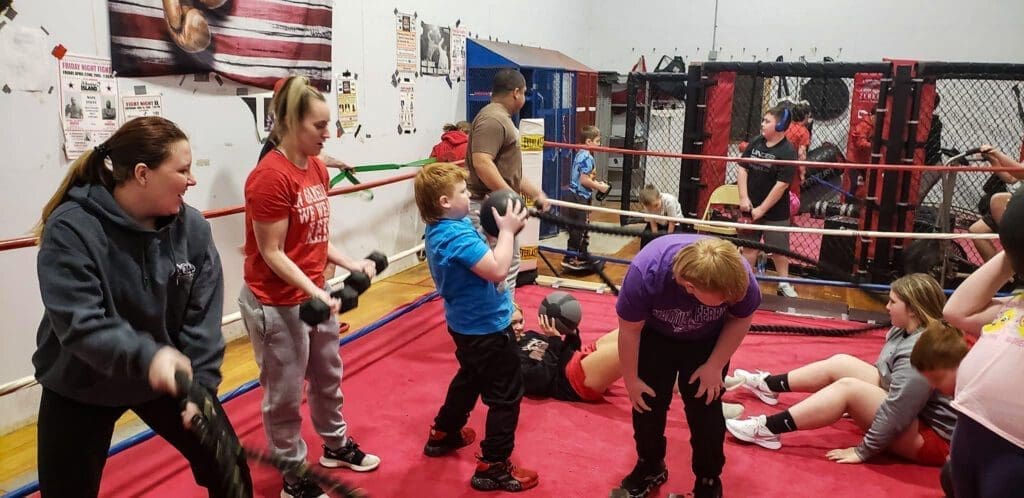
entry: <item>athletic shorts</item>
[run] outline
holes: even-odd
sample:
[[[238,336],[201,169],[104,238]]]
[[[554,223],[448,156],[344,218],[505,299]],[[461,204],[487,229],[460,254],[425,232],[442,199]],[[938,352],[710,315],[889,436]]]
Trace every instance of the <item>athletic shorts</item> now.
[[[604,399],[603,393],[599,393],[589,388],[585,385],[586,375],[581,363],[583,359],[596,350],[596,344],[591,344],[584,347],[581,351],[575,352],[565,368],[565,374],[569,383],[581,400],[586,401],[600,401]]]
[[[790,249],[790,232],[774,231],[748,230],[741,230],[740,236],[741,238],[758,242],[763,238],[765,244],[786,250]],[[755,224],[773,226],[791,226],[790,219],[773,221],[761,219],[755,222]]]
[[[924,441],[916,456],[916,461],[921,464],[926,465],[940,467],[944,465],[950,453],[950,442],[944,439],[922,420],[919,420],[919,433]]]

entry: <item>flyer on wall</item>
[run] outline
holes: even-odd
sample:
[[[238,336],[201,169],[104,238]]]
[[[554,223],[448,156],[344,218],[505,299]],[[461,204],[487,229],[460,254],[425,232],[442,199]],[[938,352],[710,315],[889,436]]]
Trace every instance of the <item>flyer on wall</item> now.
[[[112,72],[111,60],[67,54],[59,62],[61,120],[65,141],[65,155],[70,160],[75,160],[85,151],[105,141],[118,127],[118,87]]]
[[[464,26],[459,27],[452,27],[450,30],[450,79],[453,81],[459,81],[465,77],[466,67],[466,41],[468,34],[468,29]]]
[[[414,96],[415,82],[410,78],[403,78],[399,85],[400,103],[400,111],[399,134],[410,134],[415,132],[414,117]]]
[[[422,33],[420,37],[420,75],[447,76],[450,70],[450,27],[431,24],[421,23]]]
[[[338,112],[338,120],[339,124],[346,133],[352,133],[358,126],[357,88],[355,79],[352,75],[347,76],[343,75],[337,77],[337,83],[336,87]]]
[[[417,74],[419,60],[417,52],[417,39],[415,21],[415,15],[406,13],[398,12],[396,15],[396,46],[397,68],[398,73]]]
[[[162,116],[162,99],[161,95],[135,95],[131,96],[123,96],[121,99],[123,120],[126,122],[137,117],[154,116]]]

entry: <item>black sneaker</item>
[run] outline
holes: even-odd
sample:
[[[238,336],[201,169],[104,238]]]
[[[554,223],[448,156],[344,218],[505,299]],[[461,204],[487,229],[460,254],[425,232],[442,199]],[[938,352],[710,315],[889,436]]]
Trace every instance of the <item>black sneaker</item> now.
[[[377,468],[381,462],[380,458],[374,455],[364,453],[356,442],[351,437],[347,437],[344,445],[340,448],[335,450],[323,445],[324,454],[319,461],[320,465],[329,468],[347,467],[358,472],[365,472],[373,470]]]
[[[698,478],[695,482],[693,492],[694,498],[722,498],[723,494],[723,490],[721,480],[718,478]]]
[[[639,461],[631,473],[622,480],[620,489],[626,492],[629,498],[645,498],[656,488],[667,481],[667,477],[668,473],[662,461],[655,465],[647,465],[646,462]]]
[[[322,488],[312,481],[307,479],[303,479],[294,483],[289,483],[285,481],[281,494],[281,498],[329,498]]]
[[[467,446],[475,440],[476,434],[472,428],[464,427],[457,433],[447,433],[431,427],[430,434],[427,442],[424,448],[424,454],[431,457],[435,457],[442,456],[460,448]]]
[[[502,490],[512,492],[523,491],[537,486],[539,479],[537,472],[515,466],[508,460],[501,462],[487,462],[481,458],[471,479],[471,487],[480,491]]]

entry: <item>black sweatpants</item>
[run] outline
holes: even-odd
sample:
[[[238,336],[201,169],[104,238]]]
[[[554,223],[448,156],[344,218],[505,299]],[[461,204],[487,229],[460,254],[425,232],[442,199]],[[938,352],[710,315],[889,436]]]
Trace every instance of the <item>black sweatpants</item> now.
[[[950,463],[953,486],[956,498],[980,498],[1020,496],[1024,488],[1024,449],[1010,442],[969,417],[961,414],[958,418],[951,445],[951,456]]]
[[[673,397],[673,386],[678,375],[679,391],[683,400],[685,414],[691,435],[690,440],[692,451],[692,469],[697,478],[719,478],[725,461],[724,450],[725,423],[720,398],[707,405],[705,398],[696,398],[698,383],[689,384],[690,375],[708,360],[717,342],[717,336],[701,340],[689,341],[676,341],[645,327],[641,333],[638,362],[638,377],[656,392],[655,399],[645,398],[652,411],[642,412],[632,411],[634,432],[638,457],[649,465],[660,464],[664,460],[666,452],[665,432],[667,412]],[[728,367],[728,363],[722,371],[723,379]]]
[[[169,397],[164,397],[132,407],[107,407],[82,403],[44,388],[41,399],[38,420],[38,471],[41,497],[94,497],[98,495],[101,478],[116,421],[126,410],[132,410],[151,428],[183,454],[190,464],[197,483],[207,488],[211,497],[227,496],[226,490],[221,489],[220,476],[215,473],[217,466],[214,456],[203,448],[193,434],[184,428],[178,403]],[[239,462],[247,486],[248,496],[252,496],[252,484],[248,467],[243,457]],[[222,407],[215,402],[216,409],[223,415]]]
[[[511,456],[524,388],[516,342],[511,326],[500,332],[483,335],[464,335],[449,329],[456,347],[455,354],[459,364],[459,369],[449,386],[446,398],[435,420],[435,429],[451,434],[457,433],[466,424],[479,396],[488,408],[485,437],[481,443],[482,458],[489,462],[503,462]]]
[[[568,233],[567,250],[571,252],[575,252],[582,256],[588,254],[589,242],[589,235],[587,230],[574,228],[568,228]],[[580,209],[573,209],[565,208],[563,211],[565,217],[570,220],[579,223],[588,223],[590,216],[589,211]],[[563,197],[564,201],[580,204],[590,205],[592,199],[583,197],[573,192],[566,192]]]

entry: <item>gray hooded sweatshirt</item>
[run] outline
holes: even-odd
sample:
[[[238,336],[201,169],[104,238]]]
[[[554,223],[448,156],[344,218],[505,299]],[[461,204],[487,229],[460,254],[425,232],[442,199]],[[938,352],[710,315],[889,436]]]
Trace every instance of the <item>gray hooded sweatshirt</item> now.
[[[184,204],[177,215],[158,219],[156,230],[144,228],[128,216],[105,187],[96,184],[70,188],[66,201],[56,208],[45,225],[37,259],[37,271],[45,312],[37,332],[37,349],[32,359],[36,377],[44,387],[73,400],[95,405],[127,407],[160,397],[148,384],[148,370],[153,356],[161,346],[170,345],[191,359],[195,381],[214,391],[219,384],[224,345],[221,327],[223,300],[223,272],[208,223],[197,210]]]

